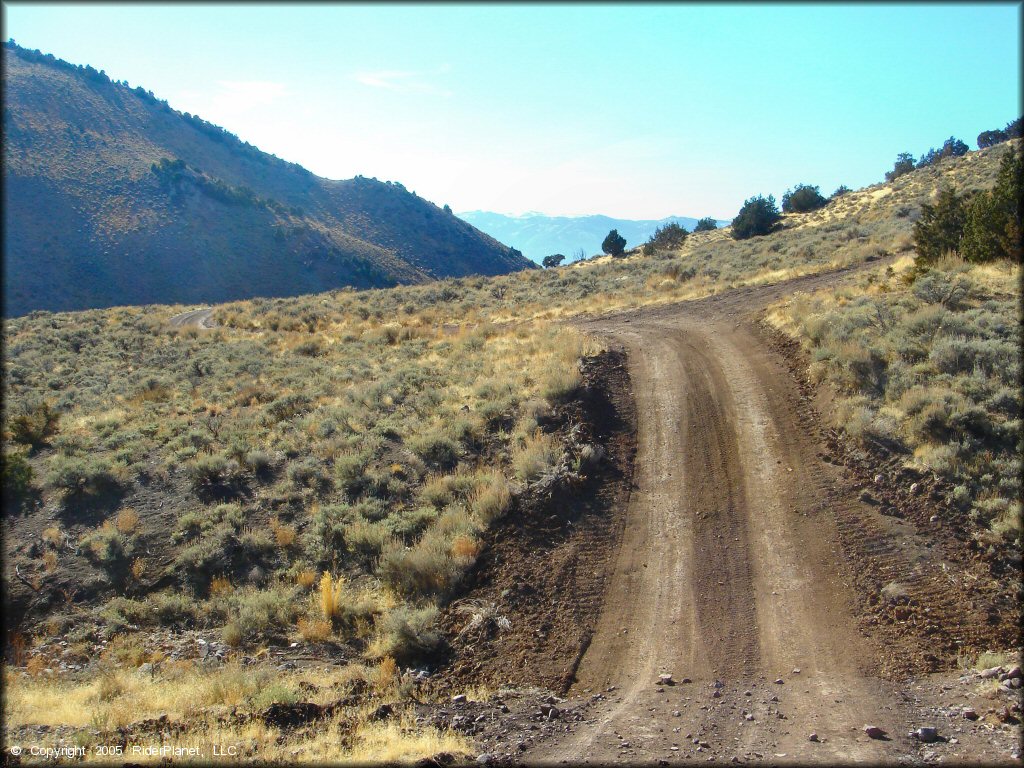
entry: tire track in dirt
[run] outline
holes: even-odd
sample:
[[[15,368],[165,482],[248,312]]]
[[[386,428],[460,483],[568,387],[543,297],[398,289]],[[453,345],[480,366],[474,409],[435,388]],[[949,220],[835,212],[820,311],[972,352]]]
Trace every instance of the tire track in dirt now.
[[[688,758],[887,762],[911,751],[908,744],[868,740],[859,727],[876,721],[892,733],[905,732],[909,714],[892,686],[865,673],[874,649],[857,631],[852,590],[837,564],[838,533],[830,505],[837,493],[846,502],[837,468],[823,462],[797,388],[782,363],[761,342],[750,319],[754,310],[798,288],[812,289],[838,279],[835,273],[733,292],[703,300],[586,321],[580,325],[627,349],[637,402],[638,448],[634,491],[595,634],[579,668],[574,693],[607,696],[592,708],[585,726],[527,759],[606,762]],[[692,684],[657,687],[659,672],[692,679]],[[816,732],[823,742],[808,744],[809,733]]]

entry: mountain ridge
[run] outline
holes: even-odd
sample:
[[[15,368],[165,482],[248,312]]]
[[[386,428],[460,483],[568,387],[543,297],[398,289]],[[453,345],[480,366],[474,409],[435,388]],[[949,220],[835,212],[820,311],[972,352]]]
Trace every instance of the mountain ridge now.
[[[582,249],[584,256],[591,256],[601,252],[601,243],[611,229],[616,229],[627,241],[627,247],[635,247],[650,237],[658,227],[671,223],[676,223],[692,231],[698,220],[692,217],[676,216],[643,220],[621,219],[599,214],[580,216],[551,216],[532,211],[517,216],[480,210],[457,212],[459,217],[501,241],[513,245],[527,257],[538,263],[546,256],[560,252],[570,259]],[[729,221],[717,220],[719,227],[729,225]]]
[[[260,150],[221,128],[188,113],[179,112],[141,87],[131,88],[90,67],[82,67],[4,42],[5,316],[36,310],[71,310],[140,303],[211,303],[258,296],[291,296],[346,286],[381,287],[475,274],[494,275],[534,266],[519,253],[396,183],[364,178],[330,180]]]

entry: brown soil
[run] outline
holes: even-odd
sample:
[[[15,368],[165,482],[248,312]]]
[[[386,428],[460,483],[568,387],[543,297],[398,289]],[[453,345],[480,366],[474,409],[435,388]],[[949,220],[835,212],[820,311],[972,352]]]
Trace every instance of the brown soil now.
[[[932,484],[922,483],[912,498],[894,462],[877,472],[878,457],[855,457],[821,424],[799,379],[799,355],[769,336],[758,320],[764,306],[798,290],[814,290],[842,279],[842,272],[740,290],[697,301],[597,318],[580,323],[627,354],[637,413],[637,452],[633,491],[624,505],[596,518],[602,526],[568,535],[505,530],[492,542],[496,553],[478,577],[497,596],[512,583],[540,587],[508,610],[519,631],[481,644],[455,666],[459,681],[537,683],[556,690],[582,651],[563,719],[500,757],[535,762],[673,762],[684,759],[838,762],[920,759],[924,746],[906,735],[914,727],[931,724],[938,699],[908,694],[907,674],[955,666],[957,648],[1011,647],[1018,611],[997,601],[1004,592],[980,560],[971,557],[958,523],[929,524]],[[1010,757],[1012,732],[986,756]],[[885,729],[892,738],[872,740],[862,730],[869,723]],[[894,580],[906,591],[891,601],[880,590]],[[671,673],[678,685],[658,685],[659,673]],[[603,600],[594,599],[594,587],[604,583]],[[593,557],[582,568],[577,552]]]
[[[635,444],[635,417],[632,392],[623,352],[611,351],[597,355],[584,365],[584,395],[559,411],[560,432],[575,426],[578,441],[602,444],[607,454],[583,484],[558,483],[550,494],[521,496],[508,516],[488,533],[485,550],[466,580],[464,598],[450,606],[441,622],[454,650],[451,664],[438,675],[438,689],[447,690],[471,686],[498,687],[533,685],[564,693],[568,688],[600,612],[609,559],[620,536],[624,517],[616,512],[625,507],[629,496]],[[458,609],[469,601],[483,601],[513,622],[509,631],[499,631],[493,624],[460,635],[470,618]]]

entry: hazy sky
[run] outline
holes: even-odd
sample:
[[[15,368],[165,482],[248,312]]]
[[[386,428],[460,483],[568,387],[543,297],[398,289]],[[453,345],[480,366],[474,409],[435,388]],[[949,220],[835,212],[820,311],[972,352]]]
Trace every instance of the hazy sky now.
[[[879,181],[901,150],[919,155],[954,134],[974,148],[979,131],[1002,127],[1020,113],[1020,4],[958,5],[544,5],[133,5],[4,3],[4,37],[147,88],[179,110],[195,113],[261,148],[332,179],[362,175],[397,181],[439,205],[516,214],[531,210],[557,215],[601,214],[632,219],[683,215],[731,219],[747,196],[782,192],[797,183],[818,184],[826,195],[841,183],[854,188]]]

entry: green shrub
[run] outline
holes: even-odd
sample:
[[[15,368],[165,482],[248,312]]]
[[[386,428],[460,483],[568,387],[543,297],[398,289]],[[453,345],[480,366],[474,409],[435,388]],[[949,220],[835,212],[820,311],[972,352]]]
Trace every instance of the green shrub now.
[[[96,496],[121,489],[123,482],[123,468],[109,462],[104,456],[91,456],[86,458],[65,456],[58,454],[50,458],[46,484],[53,489],[60,490],[71,496]]]
[[[134,546],[133,540],[121,533],[112,525],[105,525],[83,536],[80,542],[86,556],[91,562],[105,570],[111,578],[116,580],[124,578],[127,574],[130,567]]]
[[[363,559],[367,564],[379,555],[389,536],[388,530],[384,525],[370,522],[364,519],[358,519],[343,526],[343,537],[345,546],[349,551]]]
[[[388,541],[382,548],[378,564],[377,572],[382,581],[399,592],[409,596],[442,594],[461,576],[461,569],[451,558],[450,545],[442,535],[433,535],[433,529],[423,536],[414,546],[407,547],[399,540]]]
[[[899,154],[894,164],[893,170],[885,173],[885,181],[891,181],[916,169],[913,154],[904,152]]]
[[[826,205],[828,200],[821,195],[818,186],[798,184],[791,190],[787,190],[782,199],[782,211],[786,213],[801,213],[816,210]]]
[[[205,590],[214,576],[229,571],[238,543],[233,533],[225,529],[220,529],[205,536],[197,542],[181,550],[175,559],[172,571],[178,574],[184,584],[199,590]]]
[[[395,608],[377,619],[376,628],[378,633],[377,652],[379,656],[390,656],[402,664],[408,664],[422,658],[429,657],[436,652],[442,641],[440,635],[435,628],[438,615],[438,608],[431,606],[418,609],[403,605]]]
[[[186,465],[186,471],[194,488],[198,491],[208,490],[216,488],[228,489],[240,480],[240,465],[236,460],[227,458],[224,454],[204,454],[198,456]]]
[[[10,418],[8,430],[13,441],[30,447],[34,449],[46,444],[57,432],[60,419],[60,414],[54,410],[50,404],[44,401],[24,409]]]
[[[760,195],[745,201],[737,216],[732,222],[732,237],[738,240],[765,235],[771,232],[781,217],[773,196],[769,195],[766,199]]]
[[[366,452],[359,453],[348,453],[337,456],[334,461],[334,474],[339,487],[347,493],[350,497],[354,498],[364,490],[368,482],[365,473],[370,457]]]
[[[169,591],[164,591],[150,595],[146,602],[151,611],[153,620],[161,626],[183,628],[195,625],[198,613],[198,608],[194,600],[184,593]]]
[[[694,228],[693,232],[713,231],[718,228],[717,221],[711,217],[705,217],[698,220]]]
[[[452,469],[458,461],[460,449],[457,443],[448,435],[438,432],[429,432],[415,437],[410,441],[409,447],[418,457],[429,464],[442,469]]]
[[[0,486],[2,484],[4,504],[5,508],[19,506],[32,490],[33,470],[23,454],[16,452],[4,452],[0,466]]]
[[[946,253],[959,251],[966,218],[964,199],[958,195],[952,187],[944,186],[939,189],[935,204],[923,203],[921,218],[915,223],[913,233],[916,251],[915,263],[922,264],[933,263]]]
[[[658,249],[667,250],[681,247],[684,243],[688,234],[687,230],[676,222],[669,222],[662,226],[658,226],[645,245],[643,251],[646,256],[652,254]]]
[[[966,261],[979,263],[1004,258],[1020,262],[1022,258],[1022,238],[1023,234],[1021,201],[1024,196],[1024,152],[1011,148],[1002,160],[995,185],[992,190],[977,195],[969,205],[964,222],[961,254]]]
[[[617,229],[612,229],[602,242],[602,251],[606,254],[617,257],[623,255],[627,241],[617,232]]]
[[[246,641],[250,641],[259,636],[275,630],[284,631],[291,627],[298,616],[301,602],[297,599],[297,590],[294,586],[284,585],[277,585],[269,589],[261,590],[249,587],[233,592],[228,599],[230,609],[235,616],[234,620]]]

